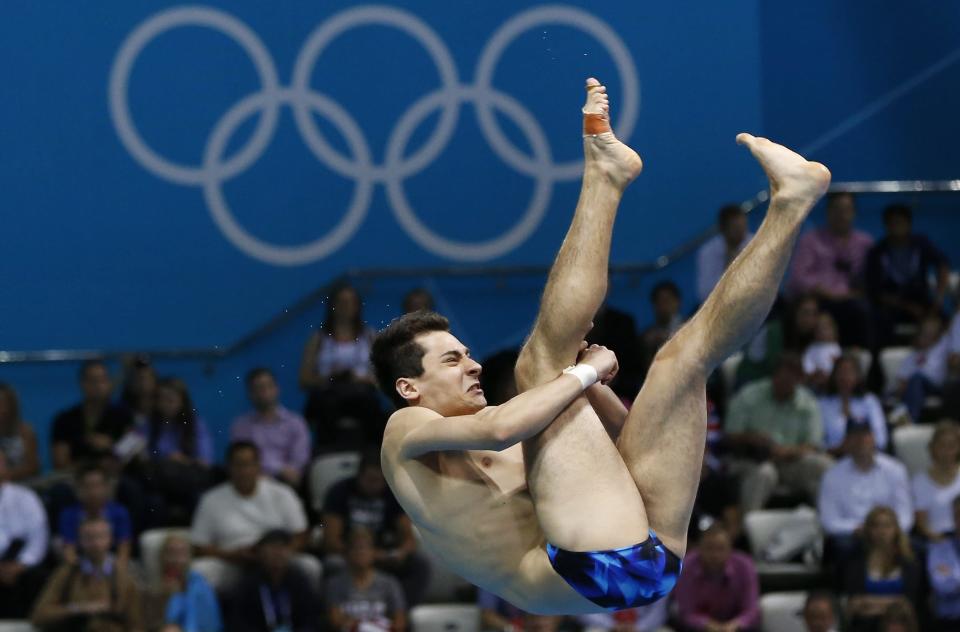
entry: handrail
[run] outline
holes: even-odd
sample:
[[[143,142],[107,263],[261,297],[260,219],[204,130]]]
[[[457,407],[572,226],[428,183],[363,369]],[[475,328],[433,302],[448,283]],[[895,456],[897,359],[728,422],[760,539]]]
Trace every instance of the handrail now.
[[[549,265],[525,265],[521,266],[452,266],[401,268],[372,268],[350,269],[333,280],[314,290],[229,345],[197,348],[174,348],[151,350],[81,350],[57,349],[26,351],[12,351],[0,350],[0,364],[49,363],[75,362],[99,359],[120,359],[140,354],[156,359],[176,359],[219,360],[234,354],[275,331],[300,314],[322,301],[337,284],[373,279],[424,277],[475,277],[479,276],[510,277],[544,275],[549,271]],[[855,181],[832,183],[829,192],[872,193],[928,193],[960,191],[960,179],[939,181],[925,180]],[[610,274],[640,274],[661,270],[695,250],[707,240],[717,233],[717,227],[711,226],[667,253],[651,261],[610,265]],[[768,192],[764,189],[740,205],[747,214],[768,201]]]

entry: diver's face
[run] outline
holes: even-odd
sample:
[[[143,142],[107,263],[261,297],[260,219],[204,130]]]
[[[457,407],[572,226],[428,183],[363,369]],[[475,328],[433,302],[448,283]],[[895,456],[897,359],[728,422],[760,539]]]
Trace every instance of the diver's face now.
[[[470,351],[455,337],[447,331],[434,331],[419,335],[414,339],[425,351],[422,361],[423,373],[416,378],[402,378],[398,380],[398,391],[411,404],[427,407],[445,416],[472,414],[484,408],[487,404],[479,379],[482,367],[470,355]]]

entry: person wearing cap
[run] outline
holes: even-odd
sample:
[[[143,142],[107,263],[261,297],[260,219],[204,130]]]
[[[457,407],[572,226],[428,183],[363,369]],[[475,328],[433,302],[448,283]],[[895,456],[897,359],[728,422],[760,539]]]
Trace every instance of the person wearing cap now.
[[[290,533],[281,529],[274,529],[265,533],[256,544],[254,551],[256,562],[254,571],[246,575],[236,589],[225,599],[231,606],[226,628],[232,632],[312,632],[321,630],[321,614],[318,606],[319,598],[305,574],[293,563],[294,539]]]
[[[853,418],[848,421],[846,433],[846,456],[827,471],[821,484],[818,506],[822,526],[827,536],[828,546],[839,560],[846,559],[855,547],[859,533],[866,517],[874,507],[882,505],[890,507],[896,514],[900,528],[908,533],[914,522],[907,468],[895,458],[877,451],[871,426],[868,421]]]

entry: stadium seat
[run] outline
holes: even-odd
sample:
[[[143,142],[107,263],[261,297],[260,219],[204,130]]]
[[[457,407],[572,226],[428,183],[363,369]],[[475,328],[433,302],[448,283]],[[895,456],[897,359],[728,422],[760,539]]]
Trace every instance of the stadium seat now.
[[[359,468],[360,454],[356,452],[340,452],[319,456],[313,462],[310,469],[310,487],[311,503],[314,510],[318,512],[322,510],[326,495],[330,488],[336,483],[357,474]]]
[[[896,428],[893,432],[893,448],[895,456],[906,466],[911,476],[928,468],[931,462],[928,446],[934,431],[934,427],[930,425],[909,425]]]
[[[896,373],[904,359],[911,353],[911,347],[889,347],[881,351],[880,356],[880,361],[885,381],[885,387],[888,392],[892,390],[896,383]]]
[[[739,366],[743,359],[744,355],[742,351],[738,351],[727,358],[721,365],[720,369],[723,380],[724,386],[728,395],[733,395],[735,388],[737,371]]]
[[[478,632],[480,628],[480,610],[478,606],[461,604],[416,605],[410,612],[410,617],[413,632]]]
[[[160,558],[161,548],[167,537],[176,534],[189,538],[189,530],[182,528],[159,528],[145,531],[140,536],[140,561],[143,572],[143,578],[146,585],[150,587],[161,580],[161,562]]]
[[[806,598],[806,594],[802,592],[782,592],[780,593],[769,593],[762,596],[760,600],[760,606],[762,614],[762,632],[804,632],[806,628],[803,621],[802,612]]]
[[[762,584],[767,585],[805,587],[811,585],[820,573],[818,563],[814,561],[800,563],[769,560],[770,554],[782,549],[790,549],[790,542],[783,538],[791,536],[797,542],[807,542],[808,546],[799,549],[822,546],[822,536],[816,511],[808,507],[801,507],[794,510],[764,510],[749,512],[744,519],[744,527]]]
[[[0,621],[0,632],[37,632],[37,630],[27,621]]]
[[[863,349],[858,349],[853,352],[853,355],[857,358],[862,376],[867,376],[870,369],[872,358],[870,351]]]

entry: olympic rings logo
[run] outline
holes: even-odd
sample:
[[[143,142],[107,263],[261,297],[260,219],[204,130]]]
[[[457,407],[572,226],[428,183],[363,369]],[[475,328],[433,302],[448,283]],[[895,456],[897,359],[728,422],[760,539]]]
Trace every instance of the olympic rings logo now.
[[[483,261],[508,253],[529,237],[544,217],[555,182],[579,178],[581,161],[555,163],[541,125],[519,101],[493,87],[494,72],[505,49],[519,35],[542,24],[558,24],[583,31],[600,42],[614,60],[624,98],[615,124],[621,138],[629,138],[636,122],[640,98],[636,67],[627,47],[610,25],[581,9],[559,5],[540,6],[518,14],[501,25],[485,45],[477,64],[472,85],[460,83],[452,55],[440,37],[421,19],[406,11],[383,5],[367,5],[344,10],[318,25],[309,35],[296,60],[289,87],[281,85],[273,59],[261,40],[246,24],[226,12],[201,6],[177,7],[157,13],[136,27],[122,43],[111,69],[108,94],[111,117],[122,144],[141,166],[159,178],[179,185],[201,187],[208,210],[224,235],[245,254],[273,265],[302,265],[317,261],[338,250],[358,229],[368,212],[375,185],[384,184],[391,209],[408,236],[426,250],[455,261]],[[205,27],[231,38],[250,58],[260,82],[260,91],[242,98],[225,112],[209,133],[200,165],[178,164],[149,148],[135,125],[128,103],[128,85],[137,57],[152,40],[166,31],[186,26]],[[473,104],[483,136],[500,159],[513,169],[535,180],[534,193],[519,221],[503,234],[479,243],[456,241],[439,235],[419,220],[404,191],[404,180],[426,168],[445,149],[455,130],[461,104]],[[314,157],[340,176],[354,181],[354,191],[346,213],[328,233],[308,243],[290,246],[268,243],[249,233],[235,219],[223,195],[223,184],[247,170],[260,158],[273,138],[281,106],[291,107],[298,132]],[[420,98],[401,116],[389,136],[382,162],[375,161],[364,134],[349,113],[333,99],[308,85],[316,64],[329,43],[347,31],[365,25],[391,26],[418,41],[435,64],[442,86]],[[422,147],[408,157],[405,148],[417,126],[437,109],[440,113],[438,124]],[[249,141],[229,158],[223,155],[230,138],[244,121],[259,113],[259,121]],[[516,147],[502,131],[494,113],[497,109],[522,131],[532,150],[532,158]],[[350,156],[332,148],[312,118],[314,113],[324,116],[346,140]]]

